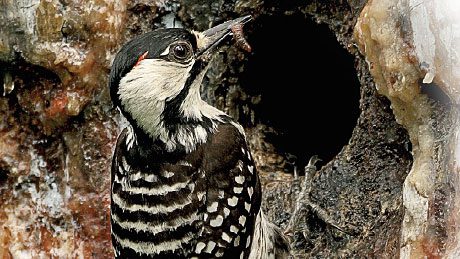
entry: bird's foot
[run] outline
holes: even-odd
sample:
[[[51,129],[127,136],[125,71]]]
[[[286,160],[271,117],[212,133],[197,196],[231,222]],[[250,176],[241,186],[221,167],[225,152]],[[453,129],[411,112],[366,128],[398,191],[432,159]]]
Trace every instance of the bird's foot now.
[[[308,163],[305,167],[305,176],[302,183],[295,167],[294,168],[294,179],[291,187],[293,196],[295,199],[294,211],[291,216],[289,223],[285,230],[284,234],[288,236],[293,236],[295,232],[306,230],[305,222],[303,222],[307,215],[308,211],[308,206],[310,203],[309,199],[309,195],[311,190],[311,182],[316,172],[316,168],[315,164],[321,160],[316,156],[311,157]]]
[[[294,178],[292,186],[292,192],[295,198],[296,196],[295,206],[289,222],[284,232],[284,234],[291,237],[296,233],[302,233],[306,239],[308,228],[306,220],[308,213],[313,213],[322,221],[328,225],[348,235],[352,235],[342,228],[338,222],[324,209],[310,200],[309,196],[311,191],[311,183],[317,171],[315,164],[320,160],[316,155],[310,158],[309,162],[305,168],[305,176],[302,182],[296,170],[294,172]]]

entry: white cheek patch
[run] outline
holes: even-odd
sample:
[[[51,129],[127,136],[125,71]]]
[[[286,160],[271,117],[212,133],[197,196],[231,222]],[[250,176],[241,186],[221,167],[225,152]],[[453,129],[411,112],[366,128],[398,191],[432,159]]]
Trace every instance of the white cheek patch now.
[[[187,64],[181,64],[160,59],[144,59],[120,80],[118,92],[122,104],[124,108],[138,123],[151,136],[155,138],[162,134],[161,115],[164,109],[165,102],[172,99],[178,95],[184,87],[187,79],[194,64],[194,60]]]
[[[211,119],[212,123],[211,127],[206,129],[201,126],[196,126],[191,129],[188,127],[182,127],[172,134],[165,127],[162,116],[166,103],[179,95],[184,88],[191,71],[195,63],[194,58],[187,64],[172,62],[161,59],[141,59],[132,70],[123,77],[120,81],[118,92],[121,103],[124,109],[151,138],[160,140],[165,143],[167,152],[175,150],[179,145],[184,147],[187,153],[191,152],[200,144],[206,142],[209,132],[213,132],[216,130],[218,121],[222,122],[222,117],[226,114],[210,105],[201,99],[200,88],[204,76],[208,67],[202,70],[191,84],[187,94],[179,107],[180,114],[185,118],[193,119],[201,121],[205,117]],[[170,52],[168,46],[161,55],[166,55]],[[242,130],[241,125],[239,129]]]

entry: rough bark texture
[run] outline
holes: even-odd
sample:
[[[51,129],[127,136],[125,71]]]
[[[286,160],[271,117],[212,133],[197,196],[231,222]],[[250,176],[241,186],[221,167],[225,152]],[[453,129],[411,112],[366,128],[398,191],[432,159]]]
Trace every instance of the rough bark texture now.
[[[409,0],[396,1],[370,1],[363,10],[356,26],[355,35],[360,48],[369,63],[370,72],[374,79],[379,92],[389,98],[397,121],[407,129],[413,149],[413,164],[403,186],[404,212],[404,219],[401,230],[400,253],[401,258],[440,257],[455,258],[460,255],[458,220],[459,213],[458,206],[458,132],[459,126],[458,101],[458,71],[459,65],[457,52],[460,48],[458,24],[458,5],[444,1],[430,1],[421,3]]]
[[[363,14],[374,4],[363,0],[335,1],[235,1],[231,0],[153,1],[114,1],[30,0],[10,1],[0,1],[0,71],[4,90],[0,105],[0,258],[78,257],[91,258],[111,257],[109,217],[109,169],[112,149],[119,130],[120,119],[110,102],[107,89],[107,77],[114,54],[129,38],[147,31],[175,23],[191,29],[201,30],[225,20],[250,13],[254,16],[254,25],[263,26],[264,17],[300,16],[328,26],[345,49],[355,56],[355,65],[360,84],[359,118],[347,145],[314,175],[310,200],[325,212],[321,214],[311,208],[304,218],[303,233],[297,232],[292,240],[295,257],[342,258],[393,258],[403,254],[400,250],[408,239],[402,232],[404,215],[403,187],[413,164],[432,162],[432,172],[436,176],[426,194],[430,217],[421,237],[416,255],[440,256],[449,248],[447,222],[457,222],[456,217],[442,214],[455,202],[458,187],[454,187],[447,172],[454,167],[444,158],[455,143],[441,138],[453,131],[451,125],[458,125],[457,110],[420,92],[415,79],[423,78],[411,58],[410,49],[400,49],[400,54],[407,54],[401,65],[416,67],[406,73],[412,73],[412,90],[403,93],[421,101],[407,100],[386,90],[387,82],[400,82],[384,73],[388,68],[376,61],[381,49],[392,49],[371,36],[375,29]],[[261,96],[242,86],[240,76],[251,57],[233,46],[216,55],[204,84],[203,97],[241,122],[245,127],[264,185],[264,209],[276,224],[285,227],[293,207],[291,191],[292,173],[285,156],[279,152],[267,136],[275,130],[269,122],[259,120],[257,109]],[[413,161],[412,148],[416,159],[421,156],[421,144],[426,150],[436,147],[425,160]],[[425,135],[416,136],[423,129],[429,130],[434,142],[424,143]],[[309,119],[308,111],[294,111],[298,117],[314,125]],[[248,23],[246,35],[250,38],[258,27]],[[304,137],[327,138],[329,133],[320,136],[309,136],[308,126]],[[283,37],[281,32],[274,29],[273,37]],[[397,24],[396,15],[387,18]],[[406,219],[405,226],[410,228],[411,219]],[[400,25],[402,37],[405,27]]]

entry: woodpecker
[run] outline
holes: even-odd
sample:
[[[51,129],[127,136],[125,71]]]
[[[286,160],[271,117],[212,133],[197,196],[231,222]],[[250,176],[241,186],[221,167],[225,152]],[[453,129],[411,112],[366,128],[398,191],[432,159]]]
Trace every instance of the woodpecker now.
[[[261,209],[261,187],[257,171],[247,143],[243,127],[223,112],[203,101],[200,96],[200,88],[212,55],[232,32],[232,26],[243,24],[251,20],[251,16],[245,16],[218,25],[202,32],[190,31],[180,28],[158,29],[134,38],[121,48],[114,59],[110,74],[109,84],[112,101],[129,123],[119,135],[113,156],[111,172],[111,235],[115,258],[288,258],[288,246],[278,227],[267,221]]]

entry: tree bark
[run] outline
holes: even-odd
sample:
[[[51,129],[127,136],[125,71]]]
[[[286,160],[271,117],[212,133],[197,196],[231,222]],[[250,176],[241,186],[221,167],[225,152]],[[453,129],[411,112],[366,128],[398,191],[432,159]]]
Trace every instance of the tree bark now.
[[[160,27],[182,26],[189,29],[202,30],[226,20],[251,13],[255,20],[245,28],[249,43],[257,45],[262,38],[257,32],[279,20],[280,28],[287,17],[313,22],[318,26],[327,26],[338,42],[354,58],[354,75],[359,81],[359,108],[359,115],[350,137],[331,158],[324,162],[312,179],[308,210],[302,220],[303,233],[297,231],[292,240],[293,252],[296,258],[317,257],[321,258],[364,257],[392,258],[445,257],[458,255],[458,168],[458,136],[459,122],[457,85],[448,70],[433,70],[443,57],[428,58],[416,51],[421,49],[417,35],[423,28],[423,21],[414,10],[430,10],[431,2],[416,6],[410,0],[358,1],[247,1],[226,0],[158,1],[118,1],[30,0],[0,1],[0,76],[3,93],[0,100],[0,258],[76,257],[93,258],[112,258],[109,217],[110,166],[113,147],[123,124],[109,97],[107,83],[111,62],[118,49],[132,37]],[[206,76],[202,94],[207,101],[235,118],[245,127],[263,184],[263,209],[278,226],[285,227],[293,210],[295,198],[292,194],[293,166],[289,158],[270,136],[280,134],[284,125],[274,125],[261,108],[268,90],[261,86],[248,86],[243,83],[254,55],[246,53],[234,46],[230,46],[216,55]],[[319,126],[311,116],[324,110],[292,110],[293,117],[300,125],[309,124],[295,137],[325,141],[339,133],[335,127],[317,136],[310,130]],[[307,102],[333,104],[332,96],[344,88],[353,91],[350,86],[338,84],[325,92],[323,96],[305,97]],[[274,28],[263,40],[288,39],[282,29]],[[291,49],[274,49],[270,55],[291,55]],[[305,75],[305,83],[310,91],[323,85],[309,85],[310,79]],[[303,164],[307,158],[299,158],[296,169],[301,172]],[[340,124],[341,119],[329,114],[328,119]],[[439,72],[431,84],[423,83],[432,77]],[[319,37],[309,40],[322,42],[328,40]],[[438,44],[437,54],[445,50]],[[318,34],[308,31],[306,37]],[[299,47],[292,41],[292,49]],[[291,95],[304,94],[301,90]],[[346,104],[348,96],[342,98]]]

